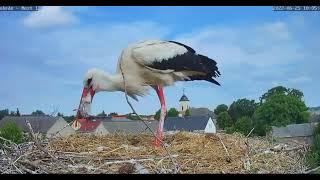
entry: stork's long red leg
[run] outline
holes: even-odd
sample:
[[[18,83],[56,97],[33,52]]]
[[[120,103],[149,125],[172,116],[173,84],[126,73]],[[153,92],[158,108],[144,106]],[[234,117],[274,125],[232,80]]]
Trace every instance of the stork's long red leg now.
[[[157,130],[156,131],[156,137],[154,143],[155,146],[157,147],[161,146],[161,145],[163,138],[163,129],[164,121],[166,114],[166,108],[165,101],[164,97],[163,88],[162,86],[158,86],[154,87],[156,91],[161,105],[160,116]]]

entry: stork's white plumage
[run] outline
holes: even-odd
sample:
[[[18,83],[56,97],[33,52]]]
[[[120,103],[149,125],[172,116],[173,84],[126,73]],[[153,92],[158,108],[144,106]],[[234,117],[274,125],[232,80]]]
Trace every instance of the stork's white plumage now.
[[[96,68],[88,70],[84,78],[84,88],[77,117],[79,118],[84,115],[88,114],[88,110],[82,110],[83,108],[88,109],[87,107],[91,104],[94,94],[101,91],[125,91],[121,69],[125,77],[126,90],[128,95],[137,100],[137,96],[144,96],[148,91],[151,88],[155,89],[159,98],[161,106],[161,112],[157,134],[156,145],[159,146],[163,136],[163,127],[166,110],[165,102],[162,87],[173,85],[176,81],[184,81],[203,80],[211,82],[215,84],[220,85],[214,78],[220,76],[216,61],[213,60],[205,56],[198,54],[190,47],[180,43],[172,41],[150,40],[132,44],[123,50],[119,58],[116,73],[112,75]]]

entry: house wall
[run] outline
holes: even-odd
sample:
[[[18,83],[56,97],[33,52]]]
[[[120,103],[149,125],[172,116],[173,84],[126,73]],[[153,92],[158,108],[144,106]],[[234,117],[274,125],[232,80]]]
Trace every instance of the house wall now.
[[[64,119],[60,118],[59,118],[47,132],[46,135],[47,137],[51,137],[51,136],[56,134],[57,138],[58,136],[62,136],[65,137],[75,133],[75,130],[71,127],[66,124],[68,124]],[[62,130],[61,130],[64,126],[65,128]],[[58,133],[56,132],[61,131]]]
[[[216,133],[216,127],[212,119],[210,117],[209,119],[206,126],[204,131],[206,132],[204,133]]]

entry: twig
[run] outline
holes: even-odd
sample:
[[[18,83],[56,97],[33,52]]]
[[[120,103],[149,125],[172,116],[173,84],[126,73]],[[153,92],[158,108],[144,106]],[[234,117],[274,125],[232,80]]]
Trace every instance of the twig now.
[[[170,156],[164,156],[166,157],[161,157],[149,158],[137,159],[123,160],[109,161],[104,163],[104,165],[114,164],[123,163],[131,163],[138,162],[149,161],[153,161],[157,159],[161,159],[162,160],[168,158],[170,158]],[[178,155],[171,155],[174,157],[178,157]]]
[[[136,114],[138,116],[139,120],[143,122],[147,128],[151,131],[152,135],[160,141],[162,145],[163,145],[163,141],[158,138],[153,131],[148,125],[140,116],[135,110],[130,102],[128,98],[128,94],[127,94],[125,78],[122,67],[122,62],[121,60],[119,66],[123,79],[124,89],[125,93],[125,97],[128,104],[132,110],[134,114]],[[178,165],[173,159],[169,151],[164,144],[163,148],[164,147],[165,150],[169,156],[174,166],[174,170],[176,174],[177,173],[179,168],[177,167]]]
[[[253,127],[246,137],[249,137],[251,133],[252,133],[255,128]]]
[[[4,138],[0,136],[0,139],[4,141],[9,142],[9,143],[15,145],[16,146],[18,145],[10,140]]]
[[[33,129],[29,121],[26,119],[25,121],[26,123],[32,138],[36,143],[36,137],[34,133]]]
[[[218,137],[220,142],[223,146],[227,154],[227,162],[231,162],[230,154],[229,153],[227,149],[220,136],[218,134],[217,137]]]
[[[53,111],[50,115],[51,116],[56,116],[54,115],[58,113],[58,109],[60,108],[56,107],[55,107]]]
[[[315,168],[304,172],[305,174],[309,174],[316,171],[320,169],[320,166],[319,166]]]
[[[72,121],[64,126],[64,127],[59,130],[52,135],[50,136],[49,140],[53,138],[64,129],[68,126],[69,126],[73,123],[74,123],[75,120]]]
[[[25,121],[28,127],[31,134],[31,136],[33,140],[34,141],[36,146],[42,151],[46,154],[50,156],[51,158],[56,159],[53,155],[52,155],[39,144],[39,142],[38,142],[33,130],[33,129],[29,121],[26,119]]]
[[[21,174],[23,174],[21,170],[16,166],[12,163],[11,165],[15,167],[17,171]]]

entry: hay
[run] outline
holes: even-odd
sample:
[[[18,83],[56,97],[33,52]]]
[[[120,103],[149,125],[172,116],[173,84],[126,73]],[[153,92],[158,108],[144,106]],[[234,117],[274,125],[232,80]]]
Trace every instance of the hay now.
[[[174,173],[174,166],[164,148],[155,148],[150,144],[153,140],[153,136],[145,134],[137,135],[131,135],[119,134],[100,136],[92,135],[77,134],[64,138],[56,138],[47,142],[43,142],[39,143],[46,151],[41,150],[35,143],[24,144],[24,148],[11,144],[12,149],[5,148],[0,156],[1,173],[106,173],[119,173],[123,174],[128,173]],[[306,169],[303,156],[304,152],[303,148],[295,148],[289,151],[281,150],[273,151],[273,144],[264,139],[258,138],[250,138],[237,134],[232,135],[221,133],[214,135],[208,135],[184,132],[165,136],[165,141],[168,149],[179,166],[179,173],[301,173]],[[224,146],[220,143],[223,142]]]

